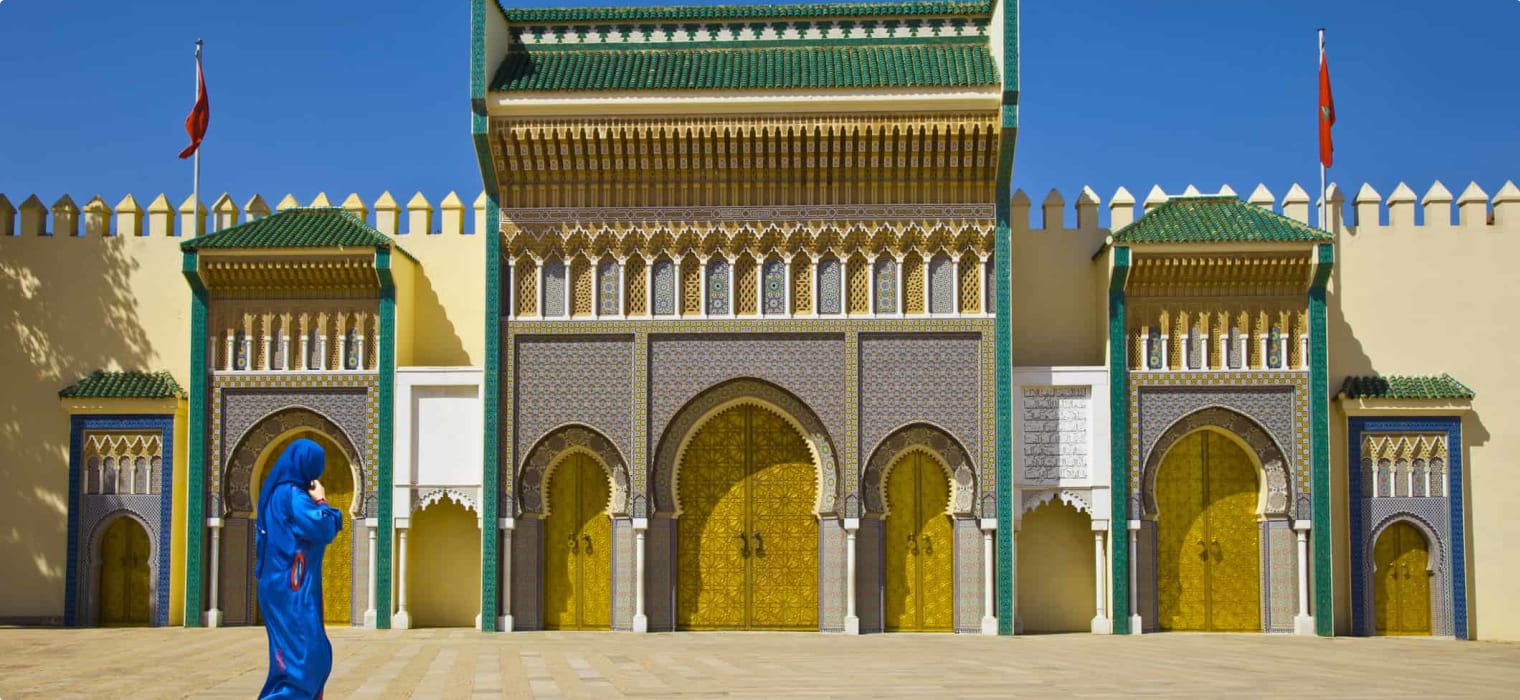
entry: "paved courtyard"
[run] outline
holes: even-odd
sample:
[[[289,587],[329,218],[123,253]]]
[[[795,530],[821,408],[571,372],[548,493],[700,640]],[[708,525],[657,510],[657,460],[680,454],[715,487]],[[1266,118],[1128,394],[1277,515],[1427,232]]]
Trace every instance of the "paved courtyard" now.
[[[994,638],[965,635],[874,635],[855,638],[816,634],[726,633],[633,635],[628,633],[528,633],[485,635],[466,630],[372,631],[332,629],[336,660],[327,698],[874,697],[1146,696],[1169,697],[1515,697],[1520,687],[1520,645],[1409,639],[1318,639],[1256,635],[1149,635],[1137,639],[1070,635]],[[0,698],[252,698],[263,681],[266,650],[261,628],[214,630],[156,629],[0,629]]]

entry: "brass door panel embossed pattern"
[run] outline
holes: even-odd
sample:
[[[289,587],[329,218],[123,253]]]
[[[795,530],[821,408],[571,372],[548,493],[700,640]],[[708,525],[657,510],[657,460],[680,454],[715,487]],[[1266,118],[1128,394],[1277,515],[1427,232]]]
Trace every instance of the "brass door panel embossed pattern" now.
[[[678,525],[677,568],[677,628],[694,630],[723,629],[814,630],[818,628],[817,522],[812,510],[816,495],[816,469],[804,440],[786,420],[754,405],[739,405],[712,417],[687,444],[677,482],[683,508]]]
[[[1407,522],[1397,522],[1388,527],[1379,537],[1374,546],[1375,580],[1375,609],[1376,631],[1378,635],[1431,635],[1431,606],[1428,544],[1423,534]]]
[[[1261,630],[1259,527],[1256,515],[1258,495],[1257,475],[1249,456],[1234,441],[1209,431],[1199,431],[1178,441],[1171,449],[1156,476],[1157,528],[1157,573],[1160,628],[1167,630],[1215,631],[1257,631]]]
[[[106,528],[100,541],[99,600],[99,625],[106,626],[148,625],[149,621],[149,558],[151,549],[147,533],[141,525],[127,517],[119,517]]]
[[[611,625],[611,562],[610,558],[611,524],[607,511],[610,495],[610,486],[604,469],[589,456],[576,453],[555,468],[546,487],[550,506],[544,533],[544,629],[609,629]]]
[[[324,449],[327,463],[321,478],[328,504],[342,513],[343,527],[325,550],[322,568],[323,618],[325,624],[348,625],[351,621],[351,607],[354,527],[350,512],[353,503],[355,487],[350,466],[340,449],[331,441],[324,438],[318,440]]]
[[[890,631],[919,632],[953,632],[953,567],[952,524],[947,513],[949,498],[949,477],[931,458],[918,451],[903,455],[891,470],[887,482],[887,503],[890,509],[885,524],[885,630]]]

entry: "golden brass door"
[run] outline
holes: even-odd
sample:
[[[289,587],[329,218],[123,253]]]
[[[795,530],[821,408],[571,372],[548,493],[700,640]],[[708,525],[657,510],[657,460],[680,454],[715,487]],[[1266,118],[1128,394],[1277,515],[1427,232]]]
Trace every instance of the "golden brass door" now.
[[[544,534],[544,628],[549,629],[610,629],[611,604],[610,520],[607,516],[610,486],[603,468],[587,455],[577,454],[567,458],[553,470],[546,488],[550,506]]]
[[[911,452],[900,458],[890,472],[887,484],[887,501],[890,511],[885,523],[885,627],[887,631],[926,632],[953,632],[953,562],[952,525],[947,512],[949,497],[949,480],[943,469],[923,453]]]
[[[323,610],[324,624],[347,625],[351,622],[351,607],[354,527],[350,514],[355,488],[350,467],[341,450],[329,440],[320,439],[326,455],[326,467],[321,478],[329,505],[339,510],[343,517],[343,527],[325,550],[322,568]]]
[[[736,629],[817,630],[817,520],[813,513],[817,484],[811,455],[801,436],[784,419],[756,406],[742,405],[726,410],[709,420],[687,444],[677,482],[683,510],[678,525],[677,568],[677,626],[682,629]]]
[[[1260,631],[1259,527],[1255,513],[1258,487],[1255,468],[1244,450],[1226,437],[1203,430],[1179,440],[1169,452],[1156,477],[1157,525],[1157,575],[1160,628],[1168,630],[1222,631]]]
[[[143,527],[128,517],[119,517],[107,527],[101,538],[98,590],[99,600],[99,625],[106,626],[146,625],[149,621],[149,558],[151,549],[147,533]]]
[[[1374,547],[1375,625],[1379,635],[1431,635],[1430,600],[1430,577],[1427,570],[1429,553],[1425,537],[1414,526],[1404,522],[1397,522],[1387,528],[1379,537]]]

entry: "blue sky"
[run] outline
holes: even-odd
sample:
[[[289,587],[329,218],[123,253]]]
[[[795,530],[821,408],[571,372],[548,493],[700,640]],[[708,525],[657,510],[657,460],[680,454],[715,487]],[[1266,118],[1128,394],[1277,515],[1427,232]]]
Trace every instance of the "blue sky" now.
[[[1412,1],[1033,0],[1023,3],[1021,123],[1014,180],[1038,202],[1054,186],[1071,198],[1088,184],[1106,200],[1121,183],[1141,199],[1153,183],[1175,192],[1192,183],[1209,192],[1227,182],[1244,196],[1260,181],[1281,196],[1294,181],[1316,189],[1316,27],[1326,26],[1338,113],[1337,162],[1330,179],[1354,187],[1366,181],[1386,195],[1403,179],[1421,194],[1438,178],[1456,194],[1474,179],[1492,195],[1506,179],[1520,179],[1520,90],[1513,76],[1520,59],[1520,3],[1515,0]],[[418,189],[435,202],[452,189],[471,199],[480,189],[468,121],[469,3],[381,0],[353,3],[271,0],[249,3],[162,0],[146,3],[39,0],[0,0],[0,189],[16,203],[34,191],[50,203],[66,191],[81,203],[98,192],[113,204],[128,191],[142,198],[166,190],[177,203],[190,193],[190,165],[175,155],[187,143],[182,124],[193,100],[193,41],[204,37],[212,116],[203,162],[203,197],[229,190],[240,203],[254,192],[277,198],[290,191],[304,203],[321,190],[336,198],[355,190],[370,202],[387,189],[403,200]],[[519,0],[520,7],[564,4]]]

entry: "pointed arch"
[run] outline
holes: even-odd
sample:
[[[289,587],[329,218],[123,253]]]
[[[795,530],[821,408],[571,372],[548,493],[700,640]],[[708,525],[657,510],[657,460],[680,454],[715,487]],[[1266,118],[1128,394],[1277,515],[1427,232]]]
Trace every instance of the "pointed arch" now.
[[[596,429],[580,423],[568,423],[549,431],[533,445],[520,468],[516,482],[516,494],[521,515],[535,517],[548,516],[544,489],[554,468],[572,454],[587,454],[605,470],[611,490],[609,511],[614,517],[630,515],[628,507],[630,480],[626,461],[615,445]],[[504,493],[501,499],[510,506],[510,497]]]
[[[946,430],[927,422],[919,422],[905,425],[890,433],[874,448],[862,474],[861,493],[866,515],[885,515],[888,508],[885,491],[890,470],[907,452],[918,451],[929,455],[945,472],[952,485],[950,509],[953,516],[974,517],[975,505],[980,501],[977,491],[978,471],[964,447]],[[983,513],[981,517],[996,517],[989,513]]]

